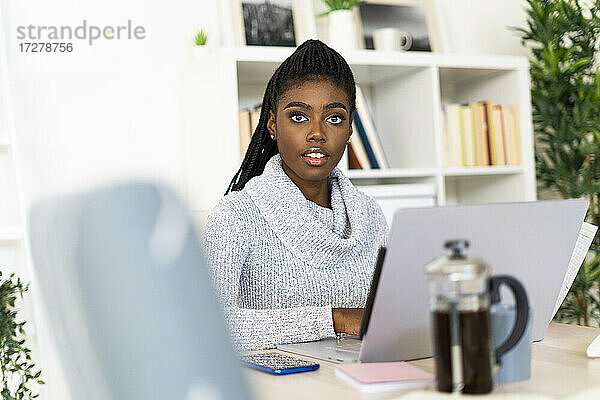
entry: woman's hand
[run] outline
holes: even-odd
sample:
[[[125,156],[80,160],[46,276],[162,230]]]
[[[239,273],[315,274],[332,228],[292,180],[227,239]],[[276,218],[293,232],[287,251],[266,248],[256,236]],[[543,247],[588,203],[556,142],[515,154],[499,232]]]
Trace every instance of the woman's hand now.
[[[364,309],[360,308],[334,308],[332,310],[334,330],[337,333],[346,333],[352,335],[359,335],[362,317]]]

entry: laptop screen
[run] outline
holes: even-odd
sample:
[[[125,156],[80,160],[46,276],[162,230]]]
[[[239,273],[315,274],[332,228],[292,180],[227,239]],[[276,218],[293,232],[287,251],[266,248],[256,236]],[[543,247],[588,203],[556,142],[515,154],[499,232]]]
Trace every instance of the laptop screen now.
[[[383,263],[385,257],[386,249],[385,247],[380,247],[377,258],[372,280],[368,297],[366,303],[361,323],[359,335],[361,339],[362,339],[367,330],[378,285]]]

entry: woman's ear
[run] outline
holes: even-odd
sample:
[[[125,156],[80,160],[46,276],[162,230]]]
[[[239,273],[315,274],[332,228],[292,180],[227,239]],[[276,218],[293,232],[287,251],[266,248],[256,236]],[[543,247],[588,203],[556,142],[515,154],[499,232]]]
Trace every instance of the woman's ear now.
[[[272,110],[270,110],[268,116],[267,124],[267,128],[269,132],[272,139],[276,141],[276,123],[274,114]]]

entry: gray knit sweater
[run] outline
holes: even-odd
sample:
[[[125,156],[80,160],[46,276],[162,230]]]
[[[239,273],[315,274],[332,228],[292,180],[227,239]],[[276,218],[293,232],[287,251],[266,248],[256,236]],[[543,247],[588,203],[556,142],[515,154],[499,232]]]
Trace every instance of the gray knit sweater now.
[[[331,308],[358,308],[364,306],[368,292],[378,248],[386,243],[387,226],[383,213],[375,201],[355,188],[339,169],[335,168],[330,175],[331,210],[306,199],[300,190],[282,170],[280,155],[275,155],[268,162],[262,175],[252,178],[241,191],[233,192],[222,198],[208,218],[205,234],[205,245],[215,289],[224,307],[226,319],[236,348],[240,350],[272,348],[278,344],[311,341],[334,335]]]

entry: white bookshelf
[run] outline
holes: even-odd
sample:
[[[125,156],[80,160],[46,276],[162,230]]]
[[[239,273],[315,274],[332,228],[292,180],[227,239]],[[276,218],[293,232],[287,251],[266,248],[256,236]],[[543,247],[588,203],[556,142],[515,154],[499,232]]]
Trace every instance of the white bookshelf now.
[[[438,174],[438,170],[434,168],[389,168],[391,169],[379,170],[375,169],[367,170],[357,169],[345,170],[345,175],[351,179],[361,179],[384,178],[391,178],[434,177]]]
[[[451,168],[442,169],[441,172],[444,176],[448,177],[457,176],[473,176],[484,175],[521,174],[525,171],[522,166],[477,166],[473,167]]]
[[[379,52],[370,50],[341,51],[352,68],[357,82],[362,86],[373,112],[376,126],[390,164],[388,170],[347,170],[346,174],[356,185],[395,183],[434,183],[436,187],[436,201],[437,205],[536,200],[536,192],[528,65],[524,57],[502,56],[475,56],[423,53]],[[261,47],[219,47],[192,60],[183,76],[186,169],[189,204],[193,211],[206,213],[216,204],[239,165],[239,141],[238,110],[261,102],[268,79],[280,63],[293,52],[293,48]],[[520,131],[523,165],[455,168],[444,168],[443,128],[442,105],[446,103],[484,101],[519,105],[518,127]],[[208,147],[212,155],[203,158]]]

